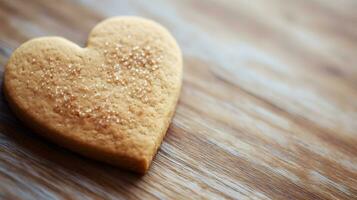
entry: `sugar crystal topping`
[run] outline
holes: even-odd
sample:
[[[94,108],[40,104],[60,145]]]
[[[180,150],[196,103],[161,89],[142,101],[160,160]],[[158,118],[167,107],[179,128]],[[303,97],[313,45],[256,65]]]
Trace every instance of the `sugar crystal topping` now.
[[[162,53],[161,49],[138,45],[130,47],[117,43],[105,42],[102,52],[104,56],[104,62],[95,67],[96,74],[91,74],[92,79],[99,78],[99,80],[92,80],[87,85],[88,77],[86,73],[86,62],[67,61],[59,58],[51,57],[47,58],[44,62],[39,62],[34,58],[30,60],[30,64],[40,66],[40,78],[38,84],[34,85],[26,84],[36,92],[41,88],[48,99],[54,100],[54,112],[55,112],[68,118],[93,123],[97,129],[105,128],[114,123],[129,126],[135,122],[134,117],[135,113],[129,109],[127,111],[116,109],[113,99],[119,98],[125,96],[133,101],[137,101],[143,104],[150,103],[153,89],[153,83],[161,66]],[[67,81],[66,84],[57,82],[64,79]],[[78,102],[90,102],[88,107],[86,103]],[[132,37],[128,34],[128,38]]]

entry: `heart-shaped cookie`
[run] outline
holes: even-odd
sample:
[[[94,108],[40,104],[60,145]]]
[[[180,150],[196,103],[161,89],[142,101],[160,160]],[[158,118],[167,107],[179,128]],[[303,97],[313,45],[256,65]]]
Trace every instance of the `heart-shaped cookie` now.
[[[138,172],[142,173],[146,172],[163,139],[173,115],[180,91],[182,79],[182,58],[180,50],[174,39],[166,29],[152,21],[135,17],[117,17],[104,20],[91,31],[86,48],[82,48],[67,40],[59,37],[46,37],[30,40],[19,47],[12,55],[6,65],[4,83],[4,91],[10,105],[16,115],[37,132],[57,143],[81,154]]]

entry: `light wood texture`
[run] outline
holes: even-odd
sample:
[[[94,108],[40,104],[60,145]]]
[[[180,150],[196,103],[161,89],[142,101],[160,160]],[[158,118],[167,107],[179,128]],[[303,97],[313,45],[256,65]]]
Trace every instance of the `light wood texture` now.
[[[14,117],[2,95],[0,103],[0,199],[357,199],[357,0],[278,0],[262,1],[239,0],[203,1],[199,0],[155,1],[136,0],[132,1],[107,0],[103,1],[85,0],[76,1],[14,0],[0,0],[0,57],[1,71],[12,51],[23,42],[34,37],[57,34],[84,46],[90,28],[104,18],[115,15],[137,15],[154,19],[168,28],[177,39],[184,53],[184,83],[181,97],[173,122],[148,174],[142,177],[80,156],[59,147],[37,136]]]

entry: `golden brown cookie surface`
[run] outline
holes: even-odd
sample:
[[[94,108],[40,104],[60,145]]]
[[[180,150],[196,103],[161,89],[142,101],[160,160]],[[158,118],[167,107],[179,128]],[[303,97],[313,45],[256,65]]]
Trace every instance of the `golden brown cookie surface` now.
[[[142,173],[148,169],[152,159],[161,143],[172,117],[181,87],[182,65],[181,53],[175,41],[167,31],[155,22],[135,17],[117,17],[103,21],[90,32],[87,48],[82,48],[67,40],[57,37],[47,37],[30,40],[19,47],[12,55],[6,67],[4,89],[9,103],[16,114],[37,132],[57,143],[84,155]]]

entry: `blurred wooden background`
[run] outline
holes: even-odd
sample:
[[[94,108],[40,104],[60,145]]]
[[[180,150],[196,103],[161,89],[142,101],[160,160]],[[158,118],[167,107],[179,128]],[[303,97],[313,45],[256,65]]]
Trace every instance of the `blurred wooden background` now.
[[[173,122],[149,173],[142,177],[80,156],[56,146],[33,133],[14,117],[1,94],[0,107],[0,199],[209,199],[357,199],[357,0],[217,0],[135,1],[97,0],[60,1],[50,0],[0,0],[0,68],[2,73],[8,58],[14,49],[29,38],[51,35],[63,36],[84,46],[88,33],[95,24],[107,17],[117,15],[137,15],[154,19],[168,28],[177,39],[184,53],[184,83],[181,97]]]

